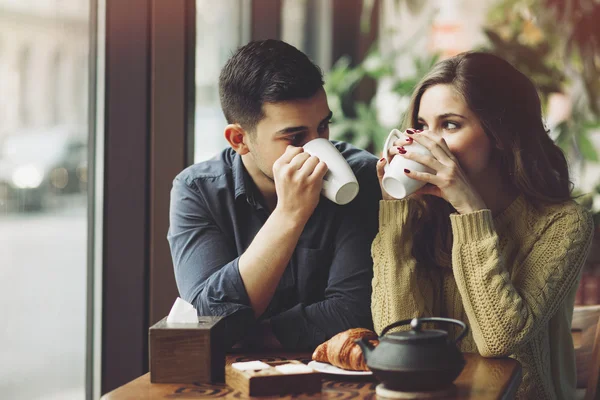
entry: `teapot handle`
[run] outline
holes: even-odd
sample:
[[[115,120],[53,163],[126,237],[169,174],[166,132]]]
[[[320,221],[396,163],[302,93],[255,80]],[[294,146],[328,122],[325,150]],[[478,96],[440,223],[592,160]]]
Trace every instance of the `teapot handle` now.
[[[448,318],[432,317],[427,318],[418,318],[408,319],[396,322],[384,328],[380,336],[384,336],[390,329],[408,324],[410,323],[414,330],[420,330],[422,322],[444,322],[453,324],[458,325],[462,327],[462,331],[455,340],[455,343],[457,343],[467,334],[468,330],[467,326],[464,322],[457,320]]]
[[[397,327],[409,324],[413,319],[406,319],[404,320],[398,321],[387,326],[382,330],[381,336],[383,336],[390,330],[396,327]]]

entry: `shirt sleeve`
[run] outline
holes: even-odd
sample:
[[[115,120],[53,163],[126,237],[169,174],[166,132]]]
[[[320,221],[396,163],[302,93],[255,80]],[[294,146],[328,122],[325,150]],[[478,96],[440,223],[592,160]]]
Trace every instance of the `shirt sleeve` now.
[[[241,278],[238,265],[239,259],[234,246],[217,225],[212,217],[201,192],[192,184],[188,184],[178,177],[174,181],[171,193],[170,222],[168,237],[174,266],[176,283],[181,297],[195,306],[199,315],[218,316],[228,317],[225,319],[228,335],[228,344],[232,345],[244,336],[248,330],[253,328],[256,323],[246,290]]]
[[[377,205],[380,198],[380,192],[373,163],[370,168],[365,167],[362,172],[365,179],[359,180],[361,186],[358,197],[346,206],[341,206],[341,221],[335,233],[333,258],[330,267],[328,280],[323,300],[313,304],[299,304],[271,318],[271,326],[275,335],[285,348],[312,349],[338,333],[351,328],[360,327],[372,328],[370,305],[372,270],[372,260],[370,256],[370,246],[377,230]]]
[[[576,284],[591,243],[593,224],[590,215],[581,208],[573,206],[553,215],[549,220],[535,245],[521,265],[510,269],[517,272],[511,277],[499,245],[499,239],[494,226],[491,212],[487,210],[461,215],[451,215],[453,236],[452,261],[454,275],[472,330],[474,340],[481,355],[491,357],[506,356],[513,353],[543,329]]]

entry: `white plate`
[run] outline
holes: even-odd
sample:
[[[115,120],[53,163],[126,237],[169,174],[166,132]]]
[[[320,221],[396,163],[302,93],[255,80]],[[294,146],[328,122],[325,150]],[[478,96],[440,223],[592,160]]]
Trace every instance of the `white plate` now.
[[[372,371],[354,371],[342,369],[332,365],[328,363],[324,363],[315,361],[309,361],[308,366],[317,371],[322,373],[338,375],[347,375],[360,376],[373,375]]]

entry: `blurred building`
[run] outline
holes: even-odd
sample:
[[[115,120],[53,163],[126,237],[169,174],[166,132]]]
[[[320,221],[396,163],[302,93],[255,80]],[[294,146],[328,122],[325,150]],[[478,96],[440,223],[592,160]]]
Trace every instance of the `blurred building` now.
[[[87,1],[71,0],[0,0],[0,94],[0,141],[4,135],[27,129],[44,129],[60,125],[85,126],[87,117],[89,31],[88,33],[89,5]]]

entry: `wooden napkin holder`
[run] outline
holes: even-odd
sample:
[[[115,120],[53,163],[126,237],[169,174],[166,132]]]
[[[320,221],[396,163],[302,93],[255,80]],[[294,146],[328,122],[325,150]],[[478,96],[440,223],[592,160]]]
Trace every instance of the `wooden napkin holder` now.
[[[199,316],[197,324],[179,323],[166,323],[167,316],[149,328],[149,359],[150,379],[151,383],[202,383],[223,382],[225,366],[224,325],[221,321],[222,317],[215,317]]]
[[[300,365],[305,365],[298,360],[290,360],[286,361],[266,362],[271,368],[254,371],[251,370],[241,371],[229,365],[226,368],[226,384],[232,388],[240,392],[246,396],[265,396],[282,395],[302,393],[314,393],[321,392],[322,383],[321,382],[322,375],[318,372],[295,373],[285,374],[278,371],[275,367],[279,365],[291,364]]]

